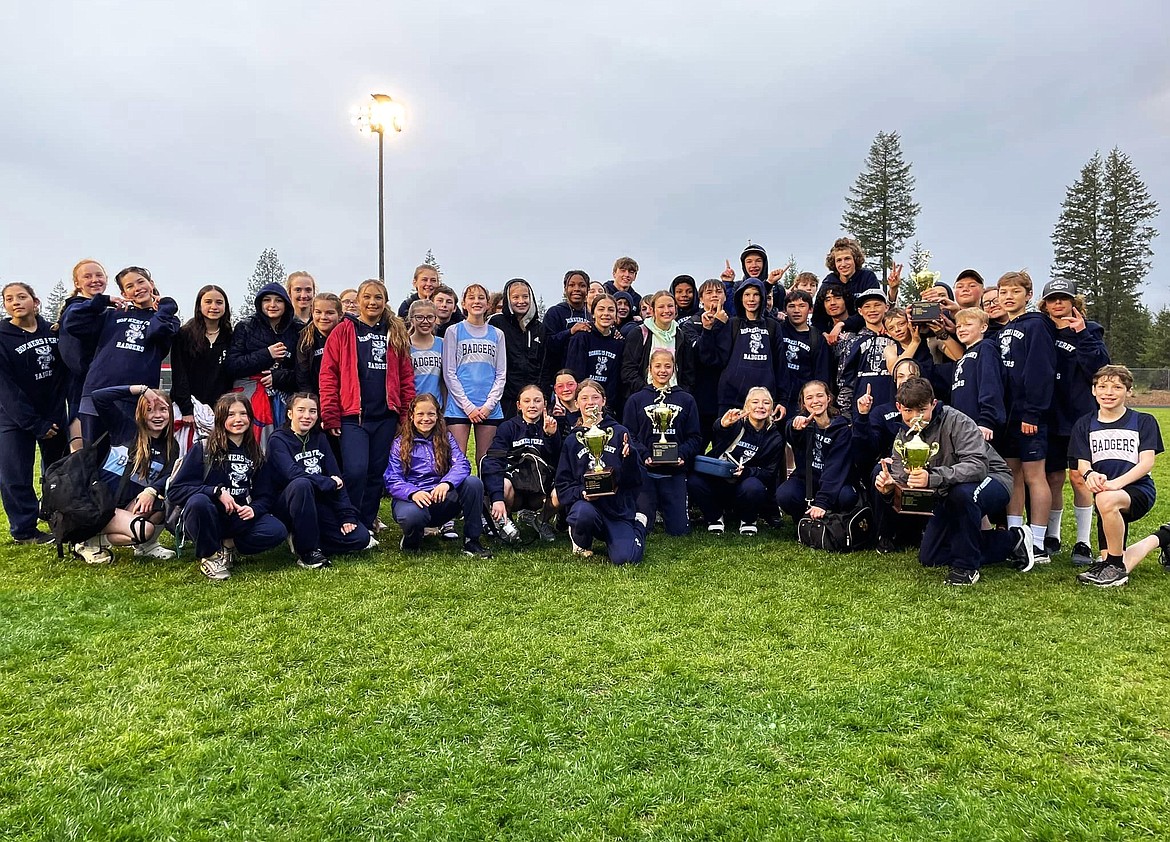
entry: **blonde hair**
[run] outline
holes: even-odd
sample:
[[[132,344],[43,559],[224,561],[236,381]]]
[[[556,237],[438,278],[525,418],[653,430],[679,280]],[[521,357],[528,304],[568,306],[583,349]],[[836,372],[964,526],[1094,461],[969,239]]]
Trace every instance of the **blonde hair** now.
[[[962,320],[976,321],[985,326],[989,323],[987,313],[979,307],[970,307],[961,309],[955,313],[954,320],[957,325]]]
[[[392,349],[400,355],[410,355],[410,340],[404,321],[391,311],[389,305],[388,292],[384,283],[378,279],[367,279],[358,286],[359,297],[362,290],[371,285],[376,285],[382,293],[384,298],[384,309],[379,321],[387,327],[388,349]]]

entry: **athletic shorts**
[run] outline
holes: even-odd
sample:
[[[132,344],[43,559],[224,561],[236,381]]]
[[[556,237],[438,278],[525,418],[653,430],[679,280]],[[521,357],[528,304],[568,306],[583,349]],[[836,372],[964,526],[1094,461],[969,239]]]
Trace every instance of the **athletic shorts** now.
[[[1036,434],[1026,437],[1020,430],[1020,423],[1017,419],[1008,423],[999,452],[1005,459],[1018,459],[1022,462],[1042,462],[1046,460],[1048,440],[1047,425],[1043,423],[1038,424]]]
[[[1144,488],[1135,484],[1132,484],[1121,489],[1129,495],[1130,501],[1129,511],[1122,516],[1127,524],[1137,521],[1149,513],[1155,502],[1154,497]]]
[[[486,419],[480,422],[473,423],[467,417],[444,417],[444,421],[449,428],[452,425],[457,425],[486,426],[497,427],[506,419]]]
[[[1068,456],[1068,450],[1071,436],[1064,436],[1056,434],[1049,434],[1047,441],[1047,446],[1045,458],[1045,468],[1047,473],[1055,473],[1062,472],[1069,467],[1076,469],[1076,460],[1070,460]]]

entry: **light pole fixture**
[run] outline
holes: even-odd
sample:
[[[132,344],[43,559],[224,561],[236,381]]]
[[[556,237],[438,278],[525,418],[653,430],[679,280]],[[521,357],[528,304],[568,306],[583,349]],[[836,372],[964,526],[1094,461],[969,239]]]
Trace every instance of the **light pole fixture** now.
[[[384,262],[385,252],[384,221],[384,136],[386,131],[402,132],[405,121],[405,109],[401,103],[384,94],[371,94],[371,101],[355,107],[351,110],[351,122],[364,134],[376,133],[378,137],[378,219],[379,263],[378,278],[384,282],[385,278]]]

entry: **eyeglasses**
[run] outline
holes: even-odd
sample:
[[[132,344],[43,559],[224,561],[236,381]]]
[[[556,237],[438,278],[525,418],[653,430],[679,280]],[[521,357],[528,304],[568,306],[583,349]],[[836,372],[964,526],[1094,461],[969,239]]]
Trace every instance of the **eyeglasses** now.
[[[411,317],[413,321],[424,322],[431,322],[437,320],[437,316],[433,315],[415,315]]]

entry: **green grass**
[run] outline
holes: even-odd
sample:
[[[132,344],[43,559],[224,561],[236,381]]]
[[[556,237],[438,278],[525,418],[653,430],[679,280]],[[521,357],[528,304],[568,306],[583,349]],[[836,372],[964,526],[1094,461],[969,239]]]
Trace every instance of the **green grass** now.
[[[409,560],[395,551],[342,560],[330,572],[296,570],[283,550],[245,563],[223,587],[206,583],[190,561],[138,563],[125,556],[106,569],[59,561],[47,550],[3,546],[0,612],[0,837],[7,839],[817,839],[1165,839],[1170,832],[1170,641],[1169,577],[1152,558],[1117,591],[1078,587],[1066,560],[1026,575],[994,568],[971,590],[945,590],[938,570],[922,570],[911,555],[816,556],[765,530],[757,540],[652,537],[646,563],[634,570],[571,560],[564,546],[467,561],[451,543]],[[1170,516],[1164,502],[1134,532],[1139,537]]]

